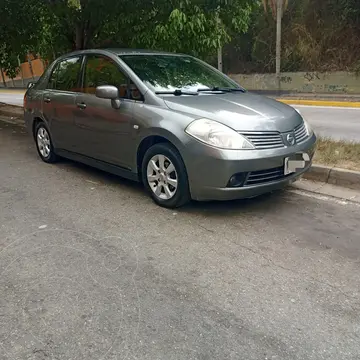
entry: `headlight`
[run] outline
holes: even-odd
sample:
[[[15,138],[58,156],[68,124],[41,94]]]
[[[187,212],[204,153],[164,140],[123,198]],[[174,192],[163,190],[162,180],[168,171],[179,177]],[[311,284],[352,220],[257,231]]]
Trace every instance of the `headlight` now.
[[[314,132],[312,128],[308,122],[304,117],[299,110],[295,108],[295,109],[301,116],[303,120],[307,135],[310,137]]]
[[[198,119],[189,124],[185,130],[185,132],[198,140],[207,144],[218,148],[227,149],[253,149],[254,147],[246,138],[231,128],[218,122],[211,120],[203,118],[204,119]]]
[[[306,130],[308,136],[311,137],[309,136],[313,135],[314,132],[312,128],[308,122],[303,118],[304,123]]]

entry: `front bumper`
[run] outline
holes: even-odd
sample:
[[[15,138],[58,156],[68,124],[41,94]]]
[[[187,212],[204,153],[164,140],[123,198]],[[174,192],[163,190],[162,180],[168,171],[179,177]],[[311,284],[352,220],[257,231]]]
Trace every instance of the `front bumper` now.
[[[184,158],[186,167],[188,172],[190,191],[192,199],[200,201],[217,200],[231,200],[257,196],[265,193],[284,188],[295,181],[310,168],[316,145],[316,136],[314,135],[305,141],[294,146],[285,148],[266,150],[226,150],[216,149],[205,145],[195,140],[188,144],[186,154]],[[229,186],[229,181],[232,176],[239,173],[244,174],[245,178],[252,174],[263,171],[277,169],[277,171],[284,167],[285,158],[301,152],[308,153],[310,159],[305,168],[289,175],[279,176],[274,179],[269,176],[269,181],[266,177],[261,183],[252,184],[245,181],[240,187],[233,187]]]

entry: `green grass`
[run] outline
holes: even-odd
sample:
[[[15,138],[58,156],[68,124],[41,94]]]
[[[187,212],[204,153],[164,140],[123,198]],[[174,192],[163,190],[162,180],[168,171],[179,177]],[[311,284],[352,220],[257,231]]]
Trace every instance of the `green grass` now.
[[[314,163],[348,169],[360,171],[360,143],[353,142],[339,141],[335,141],[331,139],[327,138],[319,137],[318,139],[317,150],[314,159]]]

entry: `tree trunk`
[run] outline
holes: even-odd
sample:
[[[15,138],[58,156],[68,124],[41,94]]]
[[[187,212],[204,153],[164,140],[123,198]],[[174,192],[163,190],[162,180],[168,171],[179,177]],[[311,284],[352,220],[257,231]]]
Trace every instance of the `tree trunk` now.
[[[75,32],[76,30],[75,37],[75,49],[78,50],[82,50],[83,48],[83,37],[84,33],[82,24],[76,24],[76,27]]]
[[[80,0],[79,3],[79,8],[81,12],[80,18],[78,23],[76,24],[75,35],[75,44],[76,50],[86,49],[90,34],[90,21],[85,21],[82,15],[88,5],[88,0]]]
[[[20,59],[18,55],[18,63],[21,74],[21,78],[23,87],[25,87],[23,72],[23,68],[22,70]]]
[[[43,72],[44,72],[46,68],[46,64],[44,59],[43,58],[39,56],[39,57],[41,60],[43,68]]]
[[[279,92],[281,88],[281,30],[282,10],[282,1],[284,0],[277,0],[277,14],[276,18],[277,22],[276,37],[276,68],[277,88]]]
[[[29,66],[29,67],[33,82],[35,80],[34,77],[34,75],[32,65],[31,59],[29,54],[27,55]]]
[[[75,35],[76,37],[75,42],[75,46],[76,50],[82,50],[87,48],[88,44],[93,32],[93,29],[90,28],[90,25],[88,21],[86,24],[82,23],[77,24],[75,32],[76,31]]]
[[[2,78],[3,84],[6,89],[7,85],[5,81],[5,78],[4,73],[2,68],[0,68]]]

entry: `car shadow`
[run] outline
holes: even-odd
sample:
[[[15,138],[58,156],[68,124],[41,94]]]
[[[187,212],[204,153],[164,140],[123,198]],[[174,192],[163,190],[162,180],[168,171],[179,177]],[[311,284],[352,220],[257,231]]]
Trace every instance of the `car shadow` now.
[[[217,217],[222,216],[226,217],[237,216],[241,214],[257,212],[265,212],[270,211],[275,207],[283,206],[285,191],[283,190],[278,190],[273,192],[260,195],[259,196],[245,199],[222,201],[215,201],[201,202],[193,201],[179,210],[179,212],[198,214],[202,213],[208,216],[215,216]]]

